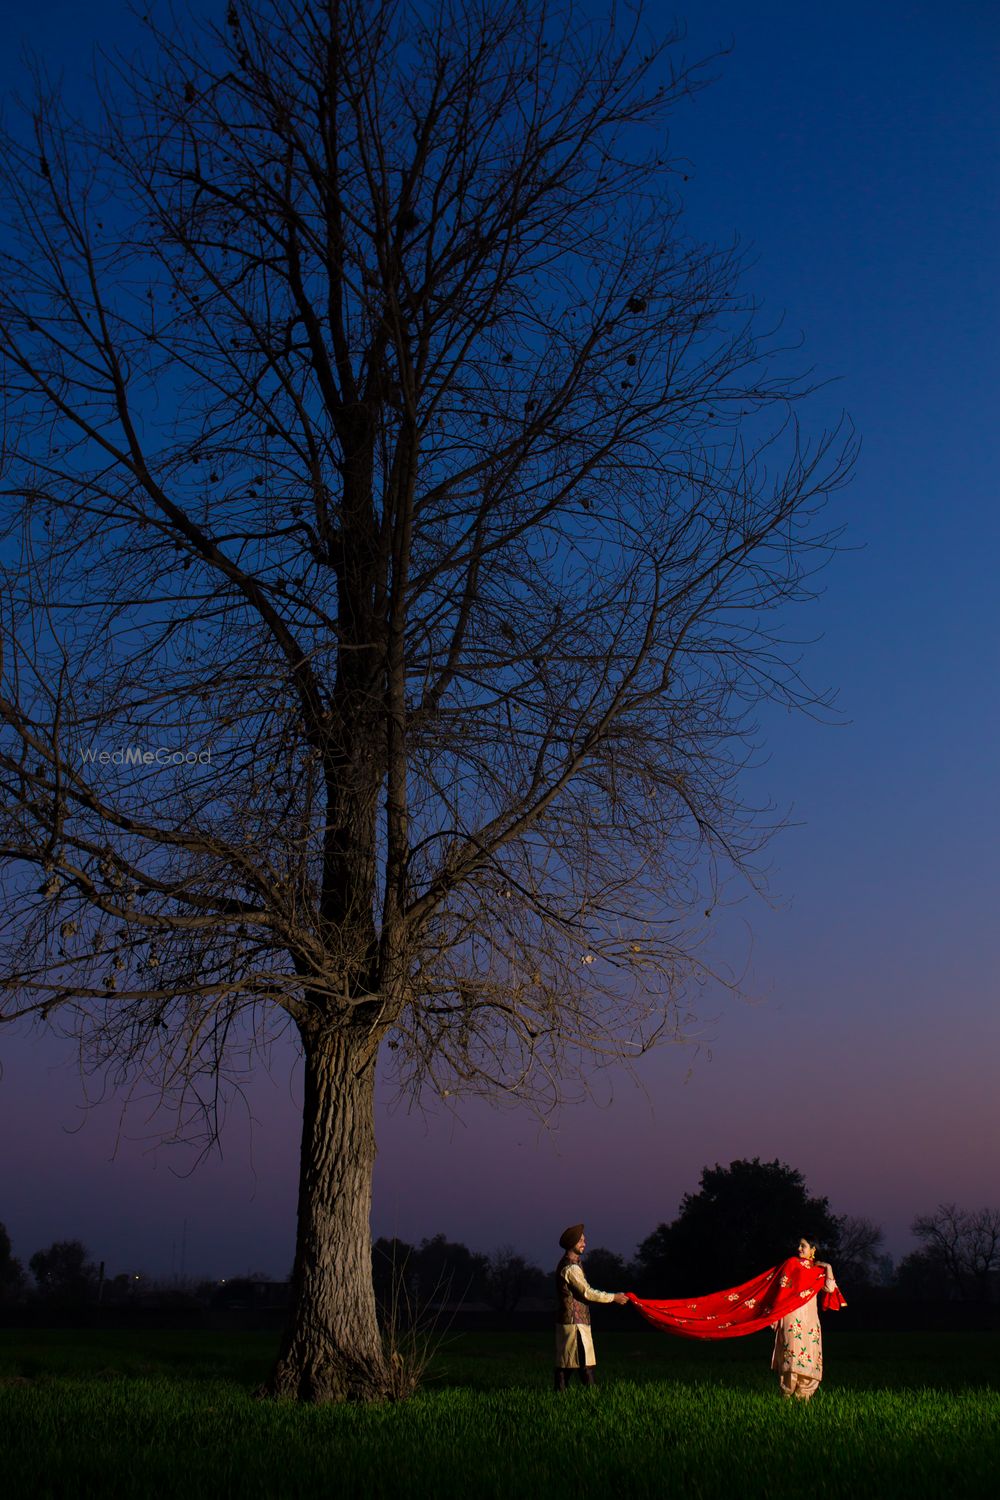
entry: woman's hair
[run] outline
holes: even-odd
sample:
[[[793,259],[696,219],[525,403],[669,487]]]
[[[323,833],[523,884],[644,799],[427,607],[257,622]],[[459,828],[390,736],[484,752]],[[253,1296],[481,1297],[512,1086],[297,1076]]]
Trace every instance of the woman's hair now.
[[[811,1247],[814,1253],[815,1258],[819,1259],[822,1255],[822,1249],[820,1243],[808,1235],[804,1234],[800,1238]]]

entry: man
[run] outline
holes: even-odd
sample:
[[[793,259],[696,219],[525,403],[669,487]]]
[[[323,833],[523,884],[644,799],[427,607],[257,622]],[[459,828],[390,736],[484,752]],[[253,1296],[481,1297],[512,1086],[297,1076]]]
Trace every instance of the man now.
[[[625,1294],[599,1291],[589,1286],[580,1261],[586,1245],[583,1223],[566,1229],[558,1242],[565,1253],[556,1268],[557,1286],[555,1391],[565,1391],[568,1372],[578,1368],[584,1385],[593,1386],[596,1361],[590,1323],[589,1302],[625,1304],[627,1300]]]

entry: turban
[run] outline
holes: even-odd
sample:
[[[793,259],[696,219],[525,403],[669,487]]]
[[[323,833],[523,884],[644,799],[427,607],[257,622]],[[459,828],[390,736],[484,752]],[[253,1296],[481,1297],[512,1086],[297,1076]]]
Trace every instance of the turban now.
[[[567,1228],[560,1237],[559,1242],[560,1247],[565,1250],[569,1250],[573,1248],[584,1234],[584,1226],[582,1223]]]

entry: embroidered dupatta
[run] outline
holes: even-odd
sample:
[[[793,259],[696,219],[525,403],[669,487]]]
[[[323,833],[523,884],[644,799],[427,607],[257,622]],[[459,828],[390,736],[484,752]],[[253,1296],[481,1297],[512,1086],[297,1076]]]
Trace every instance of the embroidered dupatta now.
[[[742,1336],[764,1329],[793,1311],[818,1294],[822,1294],[821,1307],[835,1312],[847,1304],[839,1290],[825,1293],[826,1270],[792,1256],[747,1283],[702,1297],[664,1300],[642,1299],[631,1293],[626,1294],[643,1316],[656,1327],[683,1337],[703,1339],[718,1339]]]

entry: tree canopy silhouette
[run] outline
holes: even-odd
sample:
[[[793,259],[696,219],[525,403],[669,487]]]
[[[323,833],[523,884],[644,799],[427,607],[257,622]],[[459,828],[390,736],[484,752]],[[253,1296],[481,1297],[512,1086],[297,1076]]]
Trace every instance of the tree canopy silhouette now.
[[[757,1157],[703,1169],[697,1194],[684,1194],[677,1219],[660,1225],[638,1248],[637,1257],[643,1287],[661,1297],[695,1295],[739,1284],[794,1253],[801,1237],[818,1240],[827,1254],[835,1255],[839,1237],[839,1221],[831,1214],[827,1197],[811,1197],[801,1172],[777,1160],[762,1163]]]
[[[87,1248],[78,1240],[56,1241],[46,1249],[35,1252],[30,1258],[29,1265],[40,1295],[48,1301],[61,1305],[79,1305],[91,1300],[96,1293],[98,1277],[97,1267],[89,1260]]]
[[[443,1233],[425,1238],[416,1247],[397,1239],[378,1238],[372,1245],[372,1256],[376,1298],[383,1309],[393,1308],[398,1318],[401,1314],[417,1315],[433,1304],[473,1302],[481,1298],[488,1265],[487,1256],[470,1250],[464,1243],[449,1241]]]
[[[549,1106],[592,1059],[628,1059],[683,1030],[717,871],[751,871],[770,823],[740,798],[757,703],[815,704],[784,635],[786,604],[807,597],[832,540],[821,507],[851,469],[850,435],[801,435],[796,404],[808,393],[773,338],[759,334],[737,258],[686,235],[664,128],[672,107],[704,78],[624,9],[604,21],[522,0],[263,0],[229,5],[224,27],[155,29],[155,61],[117,64],[105,81],[103,119],[77,127],[45,91],[2,152],[7,228],[0,298],[6,417],[0,711],[0,850],[6,862],[2,1016],[41,1016],[79,1036],[86,1058],[121,1084],[160,1088],[176,1109],[175,1134],[213,1140],[224,1104],[279,1033],[292,1032],[304,1056],[303,1131],[292,1315],[269,1390],[310,1399],[378,1396],[389,1388],[372,1283],[369,1227],[376,1059],[384,1051],[403,1090],[513,1092]]]
[[[23,1291],[25,1279],[23,1268],[19,1260],[13,1256],[10,1238],[4,1224],[0,1223],[0,1304],[17,1300]]]

